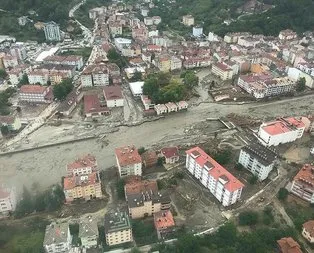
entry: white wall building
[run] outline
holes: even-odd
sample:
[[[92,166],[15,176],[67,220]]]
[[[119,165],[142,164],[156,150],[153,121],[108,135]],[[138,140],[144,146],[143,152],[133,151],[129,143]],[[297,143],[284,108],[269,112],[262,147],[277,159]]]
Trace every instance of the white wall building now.
[[[201,37],[203,34],[203,27],[198,26],[194,26],[193,29],[192,33],[193,31],[193,36],[196,37]]]
[[[241,195],[244,185],[228,171],[209,156],[201,149],[199,147],[195,147],[191,149],[186,151],[186,167],[191,174],[197,179],[221,202],[223,206],[229,206],[237,202],[241,197]]]
[[[5,188],[5,187],[0,185],[0,214],[4,214],[5,215],[15,210],[16,204],[16,199],[15,190],[12,188]]]
[[[45,24],[44,29],[45,36],[47,41],[61,41],[61,34],[60,30],[59,25],[52,21],[50,22]]]
[[[49,102],[46,98],[46,97],[49,91],[50,93],[50,88],[49,86],[31,85],[24,85],[20,87],[19,98],[20,101],[24,101],[32,103],[45,103]]]
[[[259,143],[252,143],[246,146],[245,146],[241,149],[238,161],[238,163],[248,170],[254,175],[258,177],[259,181],[261,181],[265,180],[268,176],[270,172],[274,167],[276,160],[277,156],[275,152],[274,151],[270,149],[265,147]]]
[[[103,89],[104,96],[107,104],[107,107],[111,108],[116,107],[123,107],[124,105],[124,100],[121,88],[120,86],[108,86]]]
[[[133,146],[127,146],[123,147],[117,148],[115,150],[115,154],[119,173],[120,177],[128,176],[130,175],[134,175],[141,176],[142,174],[142,160],[140,155],[139,154],[137,149]]]
[[[71,236],[68,223],[52,223],[46,227],[44,240],[43,245],[46,253],[64,253],[69,251],[71,247],[72,240],[72,236]]]
[[[78,235],[81,241],[81,247],[84,248],[88,249],[92,248],[96,248],[98,244],[98,239],[99,235],[97,223],[97,219],[96,221],[92,216],[87,216],[89,217],[82,218],[80,219],[79,228],[79,235]]]
[[[223,80],[228,80],[232,79],[233,75],[233,69],[227,66],[226,64],[218,62],[219,63],[213,64],[212,69],[212,73],[218,76]]]
[[[258,136],[262,144],[266,146],[278,146],[276,145],[292,142],[302,137],[305,129],[305,125],[302,120],[294,117],[288,118],[281,118],[275,121],[263,123],[260,127],[258,132]]]
[[[143,88],[144,82],[140,81],[138,82],[130,82],[129,85],[131,91],[134,97],[141,97],[139,96],[143,95]]]

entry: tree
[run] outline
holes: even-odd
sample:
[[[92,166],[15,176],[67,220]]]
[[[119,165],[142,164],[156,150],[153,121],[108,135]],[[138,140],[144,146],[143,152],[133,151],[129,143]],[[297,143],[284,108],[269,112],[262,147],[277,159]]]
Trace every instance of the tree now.
[[[258,179],[259,178],[255,175],[251,175],[251,177],[249,179],[249,183],[253,185],[257,183]]]
[[[1,133],[3,136],[7,136],[10,132],[10,131],[7,125],[1,125]]]
[[[64,100],[71,91],[73,90],[74,86],[71,79],[65,79],[60,83],[53,86],[53,93],[54,97],[58,99],[59,100]]]
[[[278,194],[278,199],[282,201],[285,201],[287,198],[289,194],[288,190],[285,188],[280,188]]]
[[[240,171],[244,169],[243,168],[242,164],[238,163],[235,165],[235,168]]]
[[[20,81],[19,82],[18,87],[22,86],[23,85],[29,84],[29,82],[27,74],[23,74],[23,75]]]
[[[119,54],[116,50],[112,48],[111,50],[110,48],[107,54],[107,57],[110,62],[113,63],[117,64],[119,67],[120,68],[124,68],[127,64],[127,59],[123,56]]]
[[[187,71],[184,76],[184,84],[190,89],[191,89],[198,85],[199,79],[195,74],[193,71]]]
[[[140,147],[139,149],[138,147],[138,152],[140,155],[144,153],[146,150],[144,147]]]
[[[5,70],[4,69],[0,69],[0,78],[4,79],[5,78],[7,77],[7,74]]]
[[[124,188],[125,184],[125,180],[123,179],[119,179],[116,185],[117,186],[117,190],[118,196],[120,199],[124,199],[125,197],[125,190]]]
[[[244,211],[239,214],[239,225],[244,226],[248,225],[249,226],[256,225],[258,222],[258,213],[254,211]]]
[[[131,253],[141,253],[141,251],[136,247],[135,247],[131,249]]]
[[[197,238],[192,235],[194,234],[186,234],[179,238],[178,239],[175,245],[176,245],[177,252],[183,253],[200,252],[200,248],[201,248],[200,244],[197,239]]]
[[[213,156],[214,160],[216,160],[219,164],[224,165],[230,162],[232,153],[231,154],[231,150],[227,148],[227,149],[217,151]]]
[[[140,71],[136,71],[130,80],[134,82],[139,81],[143,80],[142,79],[142,73]]]
[[[296,90],[299,92],[301,92],[305,90],[306,86],[306,81],[304,77],[303,77],[299,79],[297,83]]]

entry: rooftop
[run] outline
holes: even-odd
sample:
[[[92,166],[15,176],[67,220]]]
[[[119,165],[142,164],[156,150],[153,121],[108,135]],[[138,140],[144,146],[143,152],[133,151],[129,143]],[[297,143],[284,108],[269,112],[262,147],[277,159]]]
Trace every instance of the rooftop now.
[[[85,114],[90,113],[97,113],[102,112],[109,113],[109,111],[108,107],[101,103],[97,94],[92,94],[88,95],[84,95],[84,110]]]
[[[220,69],[224,71],[231,71],[232,69],[223,63],[218,62],[215,64],[213,65]]]
[[[5,124],[13,124],[15,120],[15,117],[13,116],[0,116],[0,125],[4,123]]]
[[[114,213],[112,212],[105,214],[105,219],[104,223],[105,231],[106,234],[128,229],[131,229],[131,226],[128,214],[125,212],[116,212]]]
[[[175,226],[175,222],[172,214],[170,210],[166,210],[168,211],[161,211],[154,214],[154,220],[155,228],[158,230],[164,229]]]
[[[268,148],[257,142],[253,142],[248,145],[243,147],[242,150],[254,157],[261,163],[265,166],[267,166],[271,164],[276,160],[277,156],[276,152],[272,149]]]
[[[97,220],[95,220],[92,216],[88,216],[84,218],[82,218],[80,219],[79,228],[79,238],[82,238],[92,236],[98,236],[99,232],[98,231]]]
[[[122,91],[120,86],[105,86],[103,90],[104,96],[106,100],[110,100],[123,99]]]
[[[305,164],[303,167],[297,174],[294,178],[293,180],[298,182],[300,184],[305,185],[303,186],[314,192],[314,166],[309,164]]]
[[[270,135],[277,135],[292,131],[293,131],[297,128],[301,128],[305,127],[305,126],[301,119],[298,119],[294,117],[289,117],[291,118],[281,118],[275,121],[271,122],[267,122],[262,124],[261,128]]]
[[[136,146],[123,146],[125,147],[116,148],[115,151],[116,156],[118,160],[120,166],[126,166],[139,163],[142,163],[142,161],[141,157],[138,152],[138,150],[134,147]]]
[[[73,169],[84,168],[90,167],[95,168],[97,168],[97,162],[95,156],[89,154],[85,156],[77,159],[73,162],[68,164],[67,166],[67,170],[70,171],[75,170]]]
[[[49,87],[38,85],[22,85],[20,88],[20,93],[34,93],[43,94],[48,88]]]
[[[314,238],[314,220],[310,220],[308,221],[303,224],[303,228],[310,234],[310,236]]]
[[[301,248],[300,250],[300,246],[293,238],[289,237],[286,237],[288,238],[282,238],[279,240],[277,242],[282,253],[302,253]]]
[[[64,178],[63,187],[65,190],[69,190],[74,188],[78,186],[82,186],[93,185],[99,183],[100,181],[99,177],[97,172],[92,172],[91,174],[85,175],[72,176],[66,177]]]
[[[167,148],[162,148],[161,150],[161,154],[166,158],[171,158],[175,156],[175,157],[179,156],[179,154],[178,147],[165,147]]]
[[[68,241],[68,227],[69,227],[68,223],[58,223],[60,224],[54,223],[49,224],[51,225],[46,226],[45,235],[43,244],[45,245],[49,245],[54,244],[64,243]]]

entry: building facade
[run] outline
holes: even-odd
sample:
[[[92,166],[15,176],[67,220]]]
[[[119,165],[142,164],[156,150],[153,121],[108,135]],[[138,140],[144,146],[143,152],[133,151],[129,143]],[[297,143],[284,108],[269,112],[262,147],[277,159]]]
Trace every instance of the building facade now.
[[[0,185],[0,214],[5,215],[6,215],[9,213],[14,211],[16,206],[16,197],[15,192],[13,188],[7,188],[3,186]]]
[[[97,220],[95,220],[92,216],[88,216],[84,218],[82,218],[80,219],[79,228],[79,235],[78,235],[81,241],[81,247],[86,249],[95,248],[97,247],[98,243],[99,233],[98,231]]]
[[[223,63],[219,63],[213,64],[212,69],[212,73],[218,76],[223,80],[228,80],[232,79],[233,75],[233,70],[225,64]]]
[[[45,37],[47,41],[60,41],[62,40],[59,25],[52,21],[50,22],[45,24],[44,29]]]
[[[115,154],[119,173],[120,177],[128,176],[130,175],[134,175],[141,176],[142,174],[142,161],[141,157],[138,152],[138,150],[134,147],[136,146],[123,146],[125,147],[116,148],[115,150]]]
[[[199,147],[195,147],[191,149],[186,151],[186,167],[189,172],[190,173],[203,184],[203,186],[209,189],[209,190],[223,206],[229,206],[237,202],[241,197],[242,192],[244,185],[236,178],[229,172],[208,155]]]
[[[108,86],[103,89],[104,96],[107,104],[107,107],[111,108],[116,107],[123,107],[124,105],[124,98],[122,94],[122,88],[121,90],[120,86]]]
[[[308,221],[303,224],[302,235],[309,243],[314,243],[314,220],[310,220]]]
[[[72,236],[71,236],[68,223],[52,223],[46,227],[44,240],[43,245],[46,253],[62,253],[69,252],[69,251],[71,247],[72,240]]]
[[[48,99],[48,94],[51,93],[51,90],[49,86],[33,85],[22,85],[20,88],[19,96],[19,100],[22,101],[24,101],[32,103],[48,103],[52,101]]]

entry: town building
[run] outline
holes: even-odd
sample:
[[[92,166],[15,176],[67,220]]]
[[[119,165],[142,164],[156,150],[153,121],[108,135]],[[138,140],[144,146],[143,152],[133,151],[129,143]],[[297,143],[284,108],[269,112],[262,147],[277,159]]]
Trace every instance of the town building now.
[[[5,69],[8,69],[13,68],[19,65],[18,58],[10,55],[6,55],[2,57],[2,62]]]
[[[44,29],[45,37],[47,41],[60,41],[62,40],[61,35],[60,28],[58,24],[52,21],[45,24]]]
[[[105,240],[107,245],[110,246],[124,243],[133,241],[132,229],[129,217],[126,212],[116,212],[114,213],[107,213],[105,216],[104,226],[105,230]]]
[[[277,157],[277,155],[274,150],[264,146],[257,142],[255,143],[251,143],[248,145],[243,147],[240,152],[238,162],[240,164],[254,175],[258,177],[259,181],[262,181],[266,179],[274,167],[276,163]]]
[[[154,105],[154,110],[156,111],[157,115],[159,115],[164,114],[168,112],[168,110],[166,106],[167,105],[161,104],[156,104],[158,105]]]
[[[88,217],[80,218],[79,227],[79,232],[78,237],[80,238],[81,242],[81,247],[86,249],[95,248],[97,247],[98,243],[99,235],[97,221],[94,217],[90,216],[86,216]]]
[[[75,66],[76,70],[80,70],[83,66],[84,65],[83,58],[82,56],[74,55],[63,56],[57,55],[54,55],[44,58],[44,63],[49,64],[54,64],[66,66]]]
[[[301,119],[294,117],[288,118],[280,118],[274,121],[261,124],[258,132],[258,136],[262,144],[266,146],[278,146],[276,145],[292,142],[302,137],[305,129],[305,126]]]
[[[32,71],[28,74],[28,78],[29,84],[34,84],[47,85],[48,79],[49,81],[48,73],[44,73],[46,72],[39,70],[35,70],[33,71]]]
[[[119,86],[108,86],[103,89],[104,97],[106,101],[107,105],[107,107],[111,108],[114,107],[123,107],[124,105],[124,100],[121,87]]]
[[[133,96],[135,97],[139,97],[143,95],[143,88],[144,82],[140,81],[136,82],[130,82],[129,85],[131,91]]]
[[[228,80],[232,79],[233,75],[233,70],[225,64],[223,63],[217,62],[219,63],[213,64],[212,69],[212,73],[218,76],[223,80]]]
[[[92,117],[97,117],[110,114],[110,111],[105,102],[105,100],[102,95],[94,94],[86,94],[83,99],[84,101],[84,113],[85,117],[89,118]]]
[[[215,160],[205,153],[200,147],[195,147],[191,149],[186,151],[186,167],[190,173],[204,185],[216,198],[224,206],[229,206],[237,202],[241,197],[242,192],[244,185],[236,178],[222,166],[215,161]]]
[[[105,86],[109,85],[109,72],[107,66],[104,64],[94,64],[86,67],[83,71],[81,75],[81,81],[82,87],[102,86]]]
[[[2,215],[6,215],[15,210],[17,202],[16,201],[16,197],[15,190],[12,188],[8,188],[3,185],[0,185],[0,216]]]
[[[199,26],[194,26],[192,32],[193,36],[196,37],[201,37],[203,34],[203,27]]]
[[[72,236],[71,236],[68,223],[56,223],[54,222],[49,225],[46,226],[45,234],[44,239],[43,245],[46,253],[64,253],[69,251],[71,247],[72,240]]]
[[[314,220],[310,220],[308,221],[303,224],[302,235],[309,243],[314,243]]]
[[[61,103],[57,109],[57,112],[61,115],[69,117],[70,115],[77,105],[82,100],[83,96],[84,93],[79,90],[81,89],[73,89],[67,96],[65,100],[61,102]]]
[[[159,55],[158,57],[157,55],[153,61],[155,64],[155,65],[160,71],[165,72],[169,72],[171,68],[171,57],[168,55]]]
[[[176,70],[180,70],[182,67],[182,61],[179,57],[173,56],[171,58],[171,65],[170,70],[172,71]]]
[[[297,174],[294,178],[291,185],[290,192],[304,200],[311,203],[314,203],[314,167],[313,165],[305,164],[303,167]]]
[[[80,175],[90,174],[93,172],[97,172],[99,171],[97,161],[94,155],[88,154],[88,155],[81,157],[75,160],[75,161],[68,164],[67,164],[66,168],[67,176]]]
[[[194,17],[191,15],[186,15],[182,17],[182,21],[184,25],[189,26],[195,25],[194,24]]]
[[[280,31],[279,35],[278,36],[280,40],[292,40],[297,38],[297,33],[291,30],[287,29],[286,30]]]
[[[167,148],[162,148],[160,151],[160,155],[165,159],[165,163],[168,164],[173,164],[179,161],[179,154],[178,147],[165,147]]]
[[[21,129],[22,125],[20,119],[17,114],[11,114],[13,115],[4,116],[0,116],[0,126],[7,126],[10,132],[11,131],[17,131]]]
[[[142,154],[141,155],[143,165],[145,168],[149,168],[155,166],[157,164],[158,160],[158,156],[156,152],[155,151],[151,151],[150,150],[146,151]]]
[[[169,113],[173,112],[177,112],[178,110],[178,105],[177,107],[176,103],[172,102],[169,102],[164,105],[167,107],[167,112]]]
[[[20,87],[19,96],[19,100],[21,101],[25,101],[31,103],[47,103],[52,102],[52,91],[50,87],[49,86],[33,85],[23,85]]]
[[[290,237],[286,237],[288,238],[282,238],[279,240],[277,240],[278,249],[280,253],[302,253],[300,245],[292,238]]]
[[[142,161],[141,157],[138,152],[138,150],[134,147],[136,146],[123,146],[125,147],[116,148],[115,150],[115,154],[119,173],[120,177],[122,177],[132,175],[136,175],[141,176],[142,174]]]
[[[27,57],[26,49],[23,42],[18,42],[16,43],[10,47],[10,52],[12,56],[17,58],[20,62],[24,61]]]
[[[132,179],[134,180],[129,180],[125,185],[125,196],[128,206],[129,216],[133,219],[143,218],[144,217],[151,216],[155,213],[161,210],[165,210],[169,209],[171,205],[171,201],[168,195],[164,193],[158,191],[157,181],[151,181],[147,180],[143,181],[137,178]]]
[[[181,110],[187,110],[188,106],[188,103],[185,101],[179,101],[177,104],[179,112]]]
[[[165,239],[167,236],[175,231],[175,222],[172,214],[170,210],[165,210],[167,211],[160,211],[154,214],[154,223],[157,233],[158,239]]]
[[[18,18],[18,24],[21,26],[25,26],[28,22],[29,21],[31,20],[26,16],[22,16]]]

